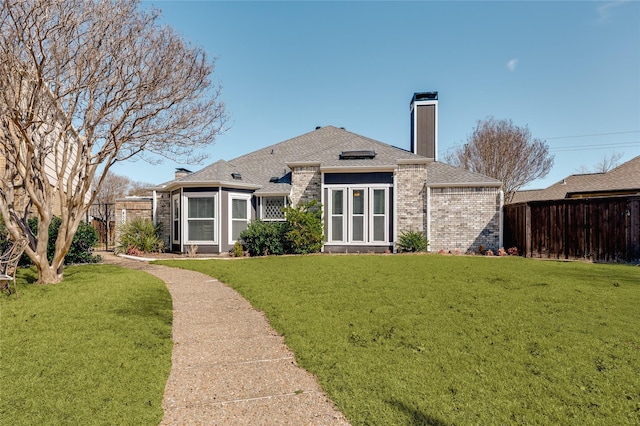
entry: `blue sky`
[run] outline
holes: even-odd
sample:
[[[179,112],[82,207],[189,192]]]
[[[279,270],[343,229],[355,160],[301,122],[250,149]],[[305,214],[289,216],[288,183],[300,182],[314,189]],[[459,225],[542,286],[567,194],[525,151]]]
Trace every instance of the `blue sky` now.
[[[547,178],[533,182],[527,188],[545,187],[576,171],[581,166],[589,167],[610,153],[624,153],[622,163],[640,154],[640,1],[586,2],[521,2],[440,2],[290,1],[286,2],[144,1],[142,6],[162,9],[162,20],[217,60],[214,78],[223,84],[222,96],[231,118],[231,127],[206,151],[210,156],[203,164],[182,165],[166,160],[156,167],[140,161],[124,163],[111,170],[137,181],[159,183],[172,179],[175,166],[195,171],[221,158],[226,160],[305,133],[319,126],[334,125],[404,149],[409,149],[409,103],[414,92],[439,91],[439,150],[441,154],[465,142],[478,120],[491,116],[528,126],[535,137],[545,139],[555,157],[554,168]]]

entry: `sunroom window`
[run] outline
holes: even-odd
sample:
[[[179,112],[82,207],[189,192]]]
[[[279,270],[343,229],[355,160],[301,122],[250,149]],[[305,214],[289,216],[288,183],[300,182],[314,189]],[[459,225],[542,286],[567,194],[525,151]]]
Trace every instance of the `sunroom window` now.
[[[334,187],[329,189],[328,211],[329,215],[328,222],[328,241],[332,242],[361,244],[388,243],[389,235],[388,231],[389,225],[388,187]]]
[[[216,217],[215,213],[216,199],[215,195],[207,195],[202,192],[197,194],[190,194],[186,195],[187,205],[187,219],[186,223],[187,229],[187,242],[216,242],[216,237],[215,231],[216,227]]]
[[[231,195],[230,198],[230,215],[229,215],[231,223],[229,228],[230,230],[229,242],[233,243],[238,240],[241,232],[247,229],[250,218],[250,196],[246,195]]]

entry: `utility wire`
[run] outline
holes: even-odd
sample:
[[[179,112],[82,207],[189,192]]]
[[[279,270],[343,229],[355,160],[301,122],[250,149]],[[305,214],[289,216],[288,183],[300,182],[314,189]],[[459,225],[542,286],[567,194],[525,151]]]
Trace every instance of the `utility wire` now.
[[[621,134],[640,133],[640,130],[636,130],[634,131],[614,132],[610,133],[606,133],[590,134],[583,135],[563,136],[550,137],[544,138],[539,138],[544,140],[557,139],[563,139],[576,138],[585,137],[600,136],[617,135]]]

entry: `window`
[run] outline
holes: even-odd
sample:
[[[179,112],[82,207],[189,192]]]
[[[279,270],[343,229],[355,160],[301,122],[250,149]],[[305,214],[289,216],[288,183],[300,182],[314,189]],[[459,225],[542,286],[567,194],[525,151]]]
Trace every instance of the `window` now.
[[[185,196],[187,203],[186,238],[188,243],[205,242],[212,243],[216,241],[216,195],[211,193],[187,193]]]
[[[389,215],[388,186],[376,187],[342,187],[329,189],[329,205],[328,242],[352,243],[356,244],[389,243]],[[345,194],[348,194],[348,200],[345,200]]]
[[[284,208],[287,204],[287,196],[272,196],[270,197],[261,197],[261,219],[265,221],[284,221],[285,219]]]
[[[341,189],[332,189],[331,192],[330,207],[331,215],[330,222],[331,220],[330,229],[331,233],[329,237],[329,241],[336,241],[340,242],[344,240],[344,210],[343,194],[345,192]]]
[[[230,211],[229,216],[230,223],[229,230],[229,242],[234,243],[239,239],[239,235],[243,230],[247,229],[250,217],[250,195],[230,195],[229,204]]]
[[[388,242],[387,232],[388,228],[387,223],[387,217],[386,213],[387,209],[386,203],[387,205],[386,189],[373,189],[372,214],[373,219],[372,222],[372,230],[371,232],[373,241],[378,242]]]
[[[358,242],[365,242],[365,214],[366,194],[364,189],[352,189],[351,191],[351,241]]]
[[[174,194],[172,197],[172,238],[173,242],[177,244],[179,243],[180,227],[180,203],[179,194]]]

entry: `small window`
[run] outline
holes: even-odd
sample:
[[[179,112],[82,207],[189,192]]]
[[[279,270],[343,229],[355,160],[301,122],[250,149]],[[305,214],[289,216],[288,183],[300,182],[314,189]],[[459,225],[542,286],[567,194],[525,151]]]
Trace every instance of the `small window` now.
[[[278,196],[276,197],[262,197],[261,202],[261,216],[262,220],[267,221],[284,221],[285,219],[284,209],[287,205],[286,200],[288,199],[284,196]]]
[[[229,201],[229,219],[230,223],[229,230],[229,243],[233,244],[238,240],[241,232],[248,228],[248,226],[250,219],[250,195],[231,194]]]

